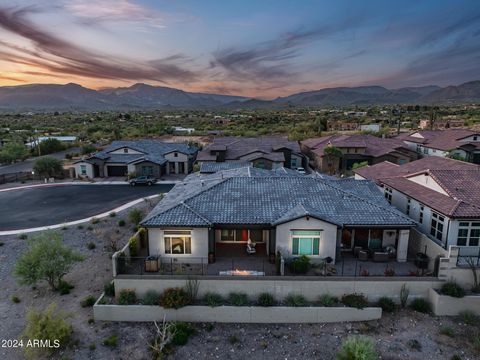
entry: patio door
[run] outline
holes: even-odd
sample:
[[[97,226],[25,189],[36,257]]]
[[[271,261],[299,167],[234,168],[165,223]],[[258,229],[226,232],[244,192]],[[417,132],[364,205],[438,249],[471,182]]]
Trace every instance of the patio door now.
[[[369,231],[369,229],[366,229],[359,228],[355,229],[355,246],[359,246],[363,248],[364,249],[368,249]]]
[[[353,247],[353,237],[352,230],[348,229],[344,229],[342,230],[341,249],[344,250],[351,250]]]

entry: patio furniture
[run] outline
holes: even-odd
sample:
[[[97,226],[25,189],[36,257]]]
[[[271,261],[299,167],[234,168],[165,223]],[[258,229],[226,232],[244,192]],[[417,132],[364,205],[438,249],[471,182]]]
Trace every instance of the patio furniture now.
[[[158,272],[159,270],[159,257],[157,256],[150,256],[145,259],[145,272]]]
[[[372,257],[374,262],[387,262],[389,259],[389,254],[390,253],[386,252],[375,251]]]
[[[354,257],[358,257],[359,253],[362,249],[362,247],[360,246],[355,246],[353,251]]]
[[[256,243],[252,242],[249,238],[248,240],[246,250],[247,253],[250,254],[255,254],[256,252],[256,248],[255,250]]]
[[[358,254],[358,259],[361,261],[367,261],[369,256],[369,255],[368,251],[364,250],[360,250]]]

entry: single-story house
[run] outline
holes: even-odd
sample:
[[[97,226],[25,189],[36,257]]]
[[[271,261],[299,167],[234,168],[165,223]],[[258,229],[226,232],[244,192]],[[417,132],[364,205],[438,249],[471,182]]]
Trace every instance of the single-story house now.
[[[259,137],[218,137],[214,138],[213,143],[207,146],[197,154],[197,162],[201,165],[208,162],[215,163],[236,163],[240,162],[249,163],[253,166],[270,170],[281,167],[295,169],[299,167],[305,167],[305,158],[301,152],[298,142],[294,141],[289,141],[287,137],[279,136],[263,136]]]
[[[444,248],[448,249],[450,245],[460,246],[460,255],[479,255],[480,248],[480,166],[466,162],[441,157],[431,156],[401,166],[387,162],[360,168],[355,170],[355,178],[361,180],[368,179],[376,182],[389,202],[418,223],[418,229]]]
[[[355,163],[359,163],[366,162],[370,165],[385,161],[401,164],[416,160],[419,156],[412,150],[408,149],[401,140],[390,138],[381,138],[371,135],[354,134],[356,135],[332,135],[308,139],[300,142],[301,149],[310,159],[314,167],[320,171],[334,174],[350,172]],[[325,149],[329,147],[334,147],[341,151],[341,157],[333,157],[325,155]]]
[[[248,240],[256,243],[256,250],[267,257],[280,252],[284,258],[305,255],[310,257],[313,261],[328,258],[334,263],[340,251],[352,251],[356,248],[382,251],[386,246],[395,247],[397,261],[406,262],[410,228],[416,223],[389,204],[373,182],[350,179],[338,180],[316,174],[304,176],[290,169],[277,169],[273,171],[251,167],[245,167],[203,176],[192,174],[173,188],[141,223],[148,233],[148,255],[183,262],[207,261],[209,257],[233,256],[244,254]]]
[[[429,156],[446,157],[454,155],[462,158],[469,162],[480,164],[480,132],[467,129],[446,129],[444,130],[421,130],[408,134],[402,134],[396,137],[403,141],[408,148],[417,152],[421,157]]]
[[[166,174],[188,174],[192,169],[198,149],[183,143],[171,143],[154,140],[137,140],[133,141],[114,141],[109,146],[87,158],[75,162],[74,164],[77,177],[83,177],[87,178],[117,176],[126,176],[127,174],[134,173],[138,176],[143,175],[153,176],[158,178]]]

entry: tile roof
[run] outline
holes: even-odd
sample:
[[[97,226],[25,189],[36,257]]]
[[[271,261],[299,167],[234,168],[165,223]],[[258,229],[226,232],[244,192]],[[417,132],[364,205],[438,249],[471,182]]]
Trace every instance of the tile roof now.
[[[445,130],[427,130],[419,131],[409,134],[403,134],[398,136],[397,139],[422,144],[427,147],[446,151],[454,149],[466,144],[472,144],[476,146],[480,144],[476,143],[472,143],[465,141],[461,141],[465,138],[474,135],[480,134],[477,132],[467,129],[449,129]],[[415,137],[414,134],[422,135],[422,137]]]
[[[278,169],[274,171],[246,167],[238,169],[224,171],[203,177],[188,177],[185,182],[176,185],[141,223],[146,226],[207,226],[225,224],[252,224],[275,225],[307,215],[341,226],[369,225],[374,226],[414,226],[414,222],[389,204],[372,181],[334,180],[315,175],[306,176],[287,169]]]
[[[238,161],[220,162],[208,161],[210,162],[202,162],[200,166],[200,173],[205,174],[209,174],[224,170],[229,170],[243,167],[247,167],[252,166],[250,163],[242,161]]]
[[[85,160],[92,158],[97,158],[103,160],[107,163],[133,163],[143,161],[148,161],[159,164],[164,164],[167,160],[163,157],[168,153],[176,151],[192,156],[198,151],[198,149],[183,143],[170,143],[157,140],[145,140],[123,141],[114,141],[102,150],[94,154],[89,158]],[[111,152],[126,147],[142,153],[143,154],[111,154]]]
[[[211,155],[210,151],[225,150],[225,160],[243,160],[244,157],[255,152],[261,152],[265,154],[273,161],[284,161],[283,152],[276,152],[283,148],[287,148],[296,153],[301,153],[298,142],[294,141],[289,141],[287,137],[279,136],[263,136],[259,137],[216,137],[211,145],[207,146],[198,154],[197,159],[199,161],[211,161],[216,159],[216,155]]]
[[[381,138],[371,135],[356,134],[354,135],[334,135],[317,138],[309,139],[300,142],[302,145],[310,149],[314,153],[320,156],[323,156],[323,149],[329,144],[339,148],[365,148],[365,155],[375,157],[379,157],[390,153],[394,151],[407,150],[400,139],[392,138]]]
[[[480,166],[473,164],[451,159],[431,156],[399,166],[384,162],[372,166],[356,169],[355,172],[365,178],[375,181],[379,184],[391,187],[445,215],[457,218],[480,218]],[[448,195],[442,193],[412,181],[408,178],[420,174],[430,175]]]

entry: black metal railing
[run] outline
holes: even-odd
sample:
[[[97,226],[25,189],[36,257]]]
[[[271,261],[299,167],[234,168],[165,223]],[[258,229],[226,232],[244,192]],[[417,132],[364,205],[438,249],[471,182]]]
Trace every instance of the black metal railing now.
[[[325,276],[364,277],[398,277],[410,276],[414,277],[427,276],[436,276],[437,260],[424,257],[409,257],[406,262],[397,262],[394,258],[384,262],[375,262],[370,259],[363,261],[353,257],[341,257],[336,260],[335,264],[324,261],[311,261],[306,265],[300,265],[292,259],[285,259],[282,267],[280,259],[276,259],[272,264],[267,257],[219,257],[210,263],[207,258],[193,257],[125,257],[119,256],[116,260],[117,275],[181,275],[222,276],[277,276],[282,274],[286,276],[312,276],[321,277]]]

